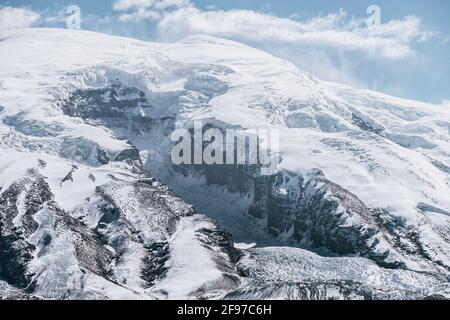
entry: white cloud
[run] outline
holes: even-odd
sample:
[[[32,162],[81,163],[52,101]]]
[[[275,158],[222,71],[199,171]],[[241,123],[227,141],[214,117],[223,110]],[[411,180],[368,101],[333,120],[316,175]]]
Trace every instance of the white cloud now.
[[[144,8],[140,8],[130,13],[123,13],[119,15],[119,20],[125,22],[137,22],[145,20],[158,20],[162,17],[160,13],[156,11],[150,10],[148,10]]]
[[[119,20],[124,21],[137,22],[145,20],[152,20],[156,21],[161,19],[164,13],[168,11],[183,8],[191,5],[190,0],[118,0],[113,3],[113,8],[115,11],[122,12],[119,16]]]
[[[123,11],[131,9],[150,7],[153,4],[154,0],[119,0],[115,2],[114,1],[113,8],[114,10],[119,11]]]
[[[158,23],[158,29],[163,38],[175,39],[191,34],[206,34],[228,38],[232,38],[246,42],[258,43],[269,42],[283,44],[318,47],[329,47],[347,51],[361,51],[382,56],[388,58],[403,58],[413,53],[412,44],[417,41],[426,41],[432,34],[424,30],[421,20],[414,16],[408,16],[401,20],[395,20],[378,26],[374,28],[367,28],[364,19],[348,19],[346,11],[321,16],[305,21],[299,21],[287,18],[281,18],[268,14],[260,13],[248,10],[212,11],[203,11],[192,6],[188,6],[163,14]]]
[[[40,15],[33,11],[26,8],[4,7],[0,7],[0,30],[9,29],[22,28],[26,28],[32,26],[39,21]]]
[[[424,29],[421,19],[415,16],[409,16],[399,20],[394,20],[369,29],[366,25],[366,19],[349,18],[344,10],[324,16],[320,16],[304,21],[297,20],[293,16],[289,18],[281,18],[270,14],[246,10],[231,10],[227,11],[212,9],[204,11],[196,7],[188,0],[116,0],[113,5],[113,9],[120,12],[119,19],[123,21],[135,21],[152,20],[158,22],[157,27],[162,39],[169,40],[175,40],[193,34],[206,34],[221,37],[235,39],[242,42],[283,44],[292,45],[335,48],[346,51],[358,51],[373,54],[392,59],[403,58],[414,53],[413,43],[426,41],[434,34]]]

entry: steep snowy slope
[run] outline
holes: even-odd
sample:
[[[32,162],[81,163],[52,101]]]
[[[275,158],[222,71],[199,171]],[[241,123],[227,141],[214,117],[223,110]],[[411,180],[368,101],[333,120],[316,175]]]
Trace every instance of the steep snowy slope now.
[[[155,44],[82,31],[43,29],[4,31],[0,34],[0,146],[3,155],[0,159],[0,238],[7,250],[2,251],[0,278],[27,294],[48,298],[152,298],[245,297],[330,298],[329,292],[339,292],[338,298],[418,298],[435,294],[447,294],[450,260],[450,111],[433,105],[404,100],[317,80],[284,60],[234,42],[208,37],[192,37],[175,44]],[[174,144],[169,137],[176,128],[191,128],[195,119],[210,127],[279,130],[280,140],[278,170],[269,176],[260,176],[258,167],[241,165],[174,165],[169,157]],[[268,248],[244,250],[244,257],[236,264],[241,254],[234,248],[229,236],[207,217],[196,213],[188,203],[215,220],[239,242],[255,242],[257,246],[284,245],[292,248]],[[352,280],[347,270],[356,264],[361,272]],[[308,278],[297,271],[303,268],[314,271]],[[313,250],[330,257],[319,257],[298,247]],[[267,262],[267,270],[260,270],[260,261]],[[377,273],[383,275],[377,283],[372,280]],[[167,189],[161,182],[173,189],[183,200]],[[265,274],[277,274],[271,282]],[[306,294],[315,289],[321,294]],[[279,258],[288,254],[293,260]]]
[[[212,288],[207,293],[213,296],[237,286],[239,280],[230,257],[234,250],[228,243],[228,236],[206,217],[196,215],[191,206],[175,196],[164,186],[144,172],[134,174],[129,162],[118,160],[100,169],[89,167],[42,154],[7,151],[7,163],[1,170],[2,191],[0,197],[2,250],[0,254],[1,267],[0,272],[1,278],[18,288],[37,297],[56,299],[91,299],[95,298],[134,299],[165,297],[174,298],[201,297],[204,293],[195,293],[206,285]],[[166,274],[170,273],[171,279],[183,278],[188,270],[190,279],[181,289],[176,285],[165,284]],[[186,248],[187,244],[191,253],[186,261]]]

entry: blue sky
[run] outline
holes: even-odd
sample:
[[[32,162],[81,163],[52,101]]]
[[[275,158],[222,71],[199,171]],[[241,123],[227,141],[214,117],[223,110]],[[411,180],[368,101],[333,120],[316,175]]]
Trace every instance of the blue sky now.
[[[271,1],[243,0],[117,0],[113,1],[99,0],[50,1],[14,0],[0,0],[0,28],[19,27],[65,27],[67,15],[65,11],[68,5],[74,4],[80,7],[82,16],[81,25],[83,29],[153,41],[175,41],[188,35],[202,33],[236,40],[268,51],[275,55],[288,59],[303,69],[322,79],[344,83],[357,87],[372,89],[407,98],[448,105],[450,98],[450,0],[397,0],[393,1],[377,0],[281,0]],[[374,29],[367,27],[366,20],[369,16],[366,11],[371,4],[380,7],[381,24]]]

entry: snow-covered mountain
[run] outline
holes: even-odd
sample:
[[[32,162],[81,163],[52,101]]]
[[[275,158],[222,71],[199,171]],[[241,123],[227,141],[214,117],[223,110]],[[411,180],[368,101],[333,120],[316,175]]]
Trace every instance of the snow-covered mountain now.
[[[202,36],[188,38],[176,44],[150,43],[83,31],[47,29],[1,31],[0,36],[0,292],[1,298],[100,299],[104,298],[161,299],[189,298],[396,299],[450,296],[450,109],[320,81],[288,62],[235,42]],[[280,132],[280,161],[276,172],[269,176],[261,175],[255,166],[235,165],[174,165],[170,157],[174,143],[169,137],[176,128],[189,128],[200,119],[208,128],[227,129],[268,128]]]

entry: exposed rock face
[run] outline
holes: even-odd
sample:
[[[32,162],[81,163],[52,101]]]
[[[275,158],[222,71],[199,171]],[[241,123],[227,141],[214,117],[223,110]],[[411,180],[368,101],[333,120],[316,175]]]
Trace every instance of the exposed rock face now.
[[[421,241],[421,228],[413,228],[401,220],[393,217],[385,210],[368,206],[352,193],[327,179],[321,171],[315,171],[306,177],[298,177],[287,174],[280,174],[272,178],[266,198],[267,202],[262,204],[262,208],[267,208],[268,221],[268,228],[277,235],[286,233],[302,243],[320,249],[328,250],[331,254],[364,256],[373,260],[383,267],[414,269],[419,265],[427,265],[432,269],[442,271],[449,271],[449,266],[438,259],[429,254],[427,244]],[[445,239],[449,240],[445,230],[441,230],[436,226],[436,231]],[[427,220],[424,215],[421,219]]]
[[[292,283],[277,282],[268,284],[262,283],[258,286],[252,287],[247,287],[229,294],[224,298],[229,299],[253,300],[264,299],[276,299],[299,300],[383,300],[395,299],[395,295],[386,294],[382,291],[376,292],[366,287],[362,284],[350,280],[346,281],[330,280],[332,281],[319,281]],[[414,300],[414,293],[410,292],[404,292],[398,296],[401,297],[408,296]]]
[[[0,278],[5,280],[18,288],[26,289],[31,283],[30,279],[32,275],[27,274],[25,265],[32,259],[32,252],[37,248],[31,243],[24,240],[33,234],[38,229],[38,225],[33,216],[39,211],[45,208],[52,207],[51,200],[51,194],[45,181],[35,170],[29,170],[28,176],[14,183],[6,190],[1,193],[0,198],[0,210],[2,219],[0,219],[0,241],[1,245],[0,258]]]
[[[366,300],[391,299],[417,299],[445,294],[447,288],[441,284],[449,281],[449,277],[439,273],[419,273],[396,269],[385,269],[380,267],[373,262],[364,258],[322,257],[302,249],[269,247],[249,249],[239,262],[238,267],[246,286],[228,294],[226,298],[235,299],[275,299],[279,298],[316,300],[339,299],[362,299]]]
[[[170,246],[179,233],[192,236],[190,245],[196,242],[204,257],[217,272],[210,280],[204,280],[198,275],[198,286],[183,294],[198,296],[220,294],[222,285],[219,279],[222,272],[227,281],[226,290],[238,286],[239,280],[234,265],[237,255],[229,236],[206,218],[199,216],[192,229],[178,230],[182,219],[197,215],[190,205],[178,198],[154,178],[114,179],[110,183],[97,187],[92,195],[69,212],[60,208],[44,176],[35,167],[28,170],[26,176],[15,181],[0,194],[0,264],[0,278],[6,282],[1,296],[6,299],[39,297],[53,299],[114,298],[113,293],[119,291],[121,295],[138,298],[160,296],[153,292],[155,286],[164,283],[170,264],[179,257]],[[192,265],[205,262],[193,260]],[[131,158],[127,156],[122,160],[126,163]],[[70,183],[78,183],[76,178]]]
[[[23,291],[13,286],[11,286],[7,283],[3,281],[0,280],[0,300],[38,300],[40,299]]]
[[[175,175],[204,179],[205,188],[216,187],[223,188],[223,192],[240,195],[249,199],[245,209],[246,213],[262,221],[265,226],[260,232],[267,232],[283,242],[296,241],[297,245],[306,246],[327,254],[348,255],[359,255],[373,260],[384,267],[391,268],[419,269],[423,267],[436,270],[449,270],[449,265],[427,253],[427,245],[421,242],[420,229],[409,227],[406,222],[392,216],[387,210],[369,206],[355,195],[341,186],[327,179],[324,173],[315,169],[305,176],[289,172],[280,172],[271,176],[260,176],[258,166],[238,165],[189,165],[171,166],[169,155],[170,148],[159,150],[159,155],[166,164],[157,174],[183,196],[185,186],[176,186],[169,177]],[[150,144],[171,145],[166,135],[173,130],[174,118],[154,118],[151,113],[136,120],[135,112],[140,104],[151,105],[144,92],[134,88],[129,88],[119,82],[115,82],[107,89],[74,92],[67,102],[61,104],[64,112],[71,116],[79,116],[87,120],[91,117],[103,125],[137,143],[146,138]],[[137,149],[134,147],[119,154],[115,160],[130,159],[139,163],[137,167],[144,171]],[[355,115],[353,121],[365,131],[381,133]],[[214,128],[225,131],[227,124],[216,122],[207,126],[203,129]],[[445,238],[449,238],[444,229],[434,226],[435,230]],[[127,95],[131,93],[140,98],[130,99]],[[134,128],[130,131],[124,131],[124,127]],[[105,95],[116,97],[105,99]],[[195,203],[196,199],[187,197]],[[274,239],[274,244],[280,241]],[[427,220],[423,214],[422,219]]]

